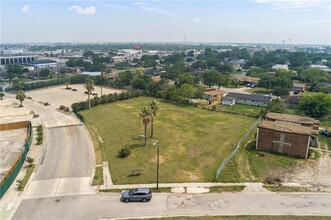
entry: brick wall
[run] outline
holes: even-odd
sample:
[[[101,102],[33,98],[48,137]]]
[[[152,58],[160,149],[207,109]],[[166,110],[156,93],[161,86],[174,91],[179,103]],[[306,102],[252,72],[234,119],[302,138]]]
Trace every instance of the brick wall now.
[[[257,150],[267,151],[281,153],[280,151],[282,150],[282,153],[291,156],[306,158],[307,147],[309,139],[309,135],[302,135],[290,133],[286,133],[278,131],[276,131],[264,128],[259,128],[258,135]],[[280,143],[274,141],[280,141],[285,142],[290,144],[291,145],[285,144],[281,145]],[[281,140],[281,136],[283,136],[283,140]]]

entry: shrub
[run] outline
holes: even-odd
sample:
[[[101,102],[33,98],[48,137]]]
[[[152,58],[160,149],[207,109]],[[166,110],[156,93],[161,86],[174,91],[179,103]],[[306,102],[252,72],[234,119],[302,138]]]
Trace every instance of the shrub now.
[[[131,154],[131,151],[129,147],[125,147],[121,149],[118,153],[118,157],[122,158],[126,158],[127,157]]]
[[[27,157],[26,160],[27,163],[29,163],[29,167],[31,167],[34,161],[34,159],[30,157]]]
[[[45,101],[44,106],[49,106],[50,105],[47,101],[46,103]]]
[[[65,112],[69,112],[70,110],[70,108],[69,107],[65,107],[64,110]]]
[[[62,104],[59,108],[59,110],[64,110],[66,107],[63,105]]]

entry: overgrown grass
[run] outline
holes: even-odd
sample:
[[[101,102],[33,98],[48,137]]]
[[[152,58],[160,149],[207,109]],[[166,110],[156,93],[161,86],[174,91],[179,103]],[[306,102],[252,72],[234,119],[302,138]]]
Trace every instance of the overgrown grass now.
[[[100,150],[100,157],[99,161],[108,161],[112,179],[115,184],[126,183],[151,183],[155,181],[156,165],[156,147],[151,144],[154,141],[159,141],[160,145],[160,182],[193,182],[212,181],[219,165],[223,160],[232,150],[233,146],[254,122],[255,118],[241,116],[219,112],[205,110],[190,106],[170,103],[163,100],[157,100],[160,104],[161,109],[155,119],[155,138],[149,141],[149,146],[144,146],[143,136],[144,128],[138,114],[141,108],[148,105],[153,99],[145,97],[137,98],[98,106],[92,109],[80,112],[84,117],[86,125],[90,132],[98,151]],[[120,149],[129,146],[132,152],[129,157],[122,159],[117,156]],[[130,175],[130,170],[134,168],[142,168],[143,172],[139,175],[134,176]],[[148,132],[150,135],[150,126],[148,126]]]
[[[255,106],[246,105],[242,104],[235,104],[231,106],[220,106],[220,108],[223,108],[234,112],[241,113],[251,113],[260,114],[261,110],[266,108],[263,107]]]
[[[97,168],[96,166],[95,173],[92,184],[94,186],[98,185],[102,185],[104,184],[103,177],[103,167],[98,166]]]
[[[21,181],[17,181],[19,182],[18,188],[18,191],[23,191],[32,174],[36,166],[35,164],[30,164],[32,165],[27,167],[29,168],[27,168],[26,173],[24,177]]]
[[[263,187],[269,190],[269,191],[276,192],[310,192],[310,190],[309,189],[305,187],[287,186],[283,186],[279,185],[281,186],[271,185],[264,185]]]
[[[222,172],[219,178],[221,181],[232,182],[250,182],[263,181],[267,177],[275,177],[279,175],[283,172],[301,163],[305,163],[305,160],[291,157],[284,155],[266,152],[258,151],[255,150],[256,141],[251,141],[246,147],[242,147],[234,158],[230,162]]]
[[[331,150],[331,137],[326,137],[322,135],[319,135],[318,139],[319,138],[320,145],[322,149],[326,149]],[[331,132],[330,128],[329,131]]]
[[[245,186],[213,186],[215,187],[209,187],[210,193],[215,193],[232,192],[240,192],[244,190],[245,188]]]

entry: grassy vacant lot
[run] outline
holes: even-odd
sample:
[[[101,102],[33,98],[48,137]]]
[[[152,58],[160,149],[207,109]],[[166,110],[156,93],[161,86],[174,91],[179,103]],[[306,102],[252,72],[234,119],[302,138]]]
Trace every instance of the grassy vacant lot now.
[[[162,100],[157,100],[160,104],[161,111],[158,114],[155,120],[155,141],[160,141],[160,182],[193,182],[212,181],[217,170],[220,164],[223,160],[232,150],[233,146],[254,122],[255,118],[204,110],[189,106],[169,103]],[[96,146],[97,160],[97,165],[104,161],[108,161],[113,181],[115,184],[126,183],[151,183],[155,182],[156,176],[156,147],[151,144],[144,146],[144,142],[141,137],[144,131],[142,121],[137,117],[141,107],[146,106],[153,99],[145,97],[141,97],[133,99],[127,100],[104,105],[100,105],[90,110],[82,111],[81,113],[85,119],[85,123],[88,128]],[[118,158],[118,152],[121,148],[129,146],[133,150],[130,156],[124,159]],[[142,175],[130,176],[130,170],[134,168],[143,168]]]
[[[267,177],[276,177],[279,173],[297,165],[300,163],[304,163],[306,161],[303,159],[299,159],[290,157],[283,155],[265,152],[257,151],[255,150],[255,146],[256,142],[252,141],[245,147],[241,148],[237,154],[231,161],[221,174],[219,178],[221,181],[228,182],[246,182],[263,181]]]

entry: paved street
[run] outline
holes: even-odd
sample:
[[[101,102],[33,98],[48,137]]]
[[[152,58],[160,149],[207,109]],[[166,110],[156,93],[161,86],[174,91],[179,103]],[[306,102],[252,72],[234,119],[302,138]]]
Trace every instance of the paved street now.
[[[24,200],[15,215],[13,219],[17,220],[34,219],[71,219],[102,219],[126,217],[142,217],[165,216],[192,215],[202,216],[203,215],[304,215],[310,215],[331,216],[331,194],[279,194],[271,193],[267,194],[259,193],[242,193],[202,194],[164,194],[166,193],[153,194],[152,202],[144,203],[130,203],[126,204],[119,201],[120,193],[110,193],[108,194],[103,194],[79,196],[57,197],[38,199]]]

